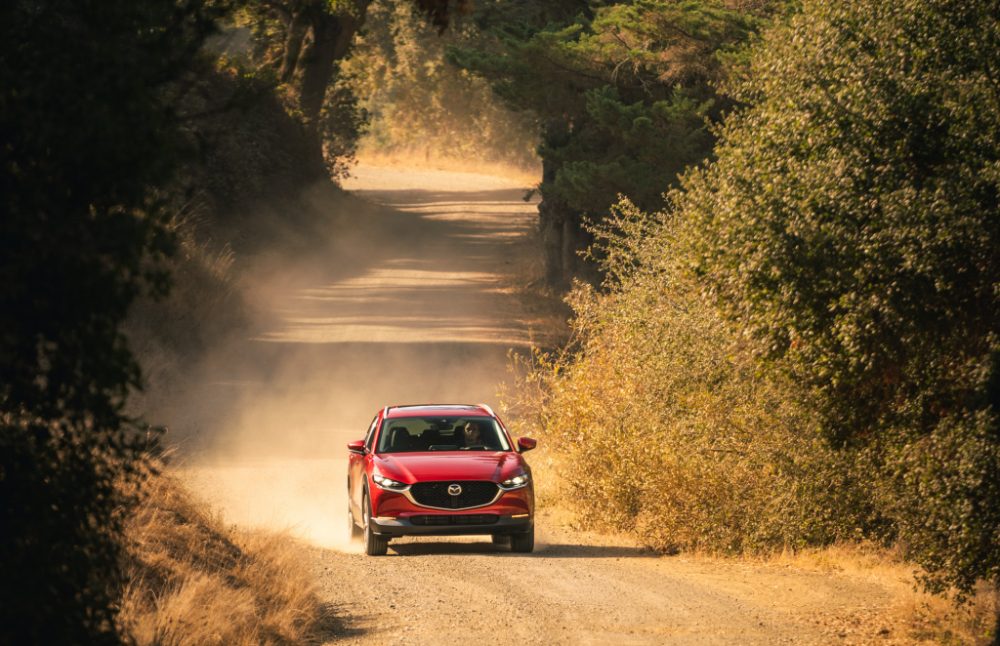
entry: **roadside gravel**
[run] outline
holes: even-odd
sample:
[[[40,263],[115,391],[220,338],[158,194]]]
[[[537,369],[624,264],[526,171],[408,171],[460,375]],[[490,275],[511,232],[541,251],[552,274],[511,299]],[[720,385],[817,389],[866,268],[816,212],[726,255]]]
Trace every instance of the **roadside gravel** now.
[[[535,554],[517,555],[482,538],[423,538],[392,541],[388,556],[373,558],[366,555],[304,546],[324,594],[346,623],[346,631],[339,642],[367,644],[911,644],[903,635],[892,635],[879,619],[893,605],[892,591],[875,582],[847,574],[803,570],[789,566],[682,556],[656,556],[622,540],[572,529],[550,512],[539,518],[539,539]]]

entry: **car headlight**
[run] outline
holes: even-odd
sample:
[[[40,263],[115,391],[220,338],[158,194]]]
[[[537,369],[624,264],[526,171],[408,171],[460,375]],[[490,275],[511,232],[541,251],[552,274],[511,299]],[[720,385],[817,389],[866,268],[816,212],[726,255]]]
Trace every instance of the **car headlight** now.
[[[524,473],[508,479],[500,483],[500,487],[506,490],[518,489],[527,485],[530,479],[528,474]]]
[[[372,478],[376,485],[382,489],[395,492],[401,492],[406,491],[410,486],[406,484],[386,477],[377,472],[373,473]]]

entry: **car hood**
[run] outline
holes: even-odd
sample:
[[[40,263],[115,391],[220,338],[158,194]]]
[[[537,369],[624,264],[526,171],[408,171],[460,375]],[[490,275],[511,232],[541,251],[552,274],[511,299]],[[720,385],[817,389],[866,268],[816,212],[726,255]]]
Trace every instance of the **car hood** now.
[[[377,456],[376,463],[385,476],[411,484],[423,481],[459,480],[486,480],[500,482],[525,470],[520,454],[509,452],[479,452],[456,451],[450,452],[381,454]]]

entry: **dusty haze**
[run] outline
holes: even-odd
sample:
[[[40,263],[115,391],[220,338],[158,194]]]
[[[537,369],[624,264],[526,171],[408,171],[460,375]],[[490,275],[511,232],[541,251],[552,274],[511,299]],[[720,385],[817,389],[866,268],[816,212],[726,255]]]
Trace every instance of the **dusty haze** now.
[[[228,522],[285,529],[324,546],[343,546],[345,535],[346,442],[361,438],[376,410],[385,405],[424,402],[494,403],[498,383],[504,379],[509,349],[523,349],[553,322],[527,306],[518,289],[539,257],[534,240],[536,205],[523,199],[529,184],[523,180],[459,172],[417,171],[361,165],[344,187],[355,196],[330,202],[318,194],[317,209],[329,213],[329,238],[315,240],[311,250],[290,258],[279,253],[255,258],[244,279],[245,294],[260,318],[246,336],[216,349],[190,372],[190,380],[154,413],[169,424],[184,477],[194,490],[219,507]]]
[[[247,295],[261,316],[251,331],[212,352],[152,418],[170,421],[182,476],[195,492],[216,505],[226,521],[246,527],[287,529],[305,541],[283,543],[312,574],[321,598],[335,609],[343,624],[329,639],[364,644],[544,643],[549,644],[744,644],[915,643],[910,627],[930,601],[913,593],[911,569],[900,564],[857,567],[855,555],[830,564],[836,552],[822,551],[815,566],[800,559],[786,563],[714,559],[685,554],[660,558],[623,537],[597,535],[581,530],[557,508],[540,510],[535,553],[518,555],[481,537],[394,539],[388,556],[370,559],[346,541],[345,443],[361,437],[376,409],[386,404],[429,401],[494,402],[497,384],[506,378],[506,350],[525,347],[535,330],[552,330],[557,315],[525,298],[518,284],[530,274],[522,266],[539,258],[533,246],[534,204],[524,203],[522,182],[458,173],[406,171],[362,166],[348,186],[356,196],[332,199],[317,191],[317,207],[329,210],[329,237],[320,236],[292,258],[277,244],[245,273]]]

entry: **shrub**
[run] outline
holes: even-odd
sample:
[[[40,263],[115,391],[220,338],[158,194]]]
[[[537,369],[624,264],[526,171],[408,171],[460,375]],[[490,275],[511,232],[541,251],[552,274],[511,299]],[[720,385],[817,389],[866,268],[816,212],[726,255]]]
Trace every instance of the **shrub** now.
[[[162,293],[167,285],[161,262],[173,249],[161,198],[152,188],[169,182],[177,159],[176,120],[165,94],[184,73],[211,25],[211,12],[199,2],[109,0],[91,4],[58,0],[42,3],[18,1],[0,3],[0,340],[0,561],[5,565],[0,588],[0,643],[115,643],[114,621],[122,511],[131,501],[114,487],[117,480],[141,478],[146,469],[138,453],[146,438],[122,411],[128,390],[139,387],[139,372],[119,328],[132,301],[141,293]]]
[[[938,589],[950,584],[969,591],[979,576],[1000,581],[1000,376],[1000,229],[996,214],[1000,189],[1000,98],[994,67],[1000,53],[1000,21],[989,3],[942,0],[908,0],[901,2],[808,2],[802,15],[767,35],[737,93],[752,105],[725,124],[713,165],[688,175],[674,200],[679,217],[700,230],[692,263],[727,314],[762,344],[762,356],[787,366],[791,377],[811,389],[822,431],[834,446],[860,452],[869,467],[879,506]]]
[[[609,281],[605,294],[580,286],[573,294],[575,350],[545,358],[529,377],[542,387],[544,397],[534,410],[543,434],[560,465],[559,473],[572,499],[586,501],[580,510],[589,522],[634,532],[645,543],[660,550],[693,549],[740,553],[828,543],[874,527],[875,522],[853,465],[840,459],[823,443],[806,393],[780,372],[762,370],[755,358],[756,345],[726,319],[682,260],[689,239],[664,223],[654,221],[626,204],[611,221],[619,234],[601,233]]]
[[[540,415],[560,450],[584,458],[569,482],[597,495],[613,525],[634,529],[649,542],[727,550],[824,542],[851,535],[897,540],[925,571],[930,589],[970,592],[979,579],[1000,583],[1000,228],[1000,92],[994,67],[1000,53],[1000,21],[991,5],[947,0],[907,0],[900,2],[806,2],[800,15],[766,32],[734,92],[747,106],[725,121],[712,163],[686,173],[667,210],[649,218],[627,207],[600,234],[608,278],[603,295],[581,290],[576,294],[578,349],[554,361],[540,378],[547,390]]]

